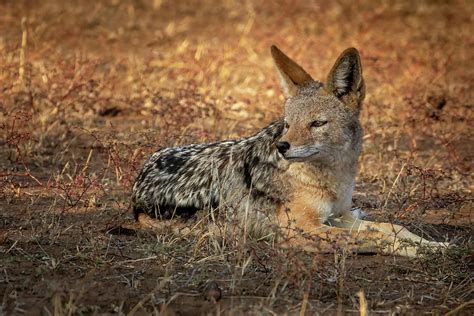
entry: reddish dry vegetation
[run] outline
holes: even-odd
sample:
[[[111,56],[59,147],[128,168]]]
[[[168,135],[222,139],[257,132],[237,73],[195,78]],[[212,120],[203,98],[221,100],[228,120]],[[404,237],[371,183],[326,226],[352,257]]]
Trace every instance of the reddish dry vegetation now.
[[[295,2],[253,1],[238,3],[213,1],[180,3],[173,1],[68,1],[56,1],[2,1],[0,5],[0,168],[0,313],[84,314],[121,313],[140,314],[257,313],[324,314],[345,313],[410,314],[416,311],[431,311],[435,314],[466,314],[473,313],[472,190],[474,70],[473,1],[396,1],[376,4],[372,1]],[[268,49],[273,42],[302,64],[317,78],[323,80],[336,57],[347,46],[356,46],[361,52],[367,86],[367,98],[361,119],[366,133],[354,203],[365,210],[372,219],[399,222],[427,238],[448,241],[458,246],[443,253],[429,253],[414,259],[386,256],[355,256],[338,249],[334,255],[316,255],[293,251],[282,251],[263,241],[252,241],[237,235],[224,241],[208,234],[205,223],[193,223],[196,234],[185,236],[134,229],[129,207],[131,184],[145,158],[156,149],[172,145],[248,135],[282,115],[282,99]],[[223,293],[220,302],[206,301],[202,293],[211,279]]]

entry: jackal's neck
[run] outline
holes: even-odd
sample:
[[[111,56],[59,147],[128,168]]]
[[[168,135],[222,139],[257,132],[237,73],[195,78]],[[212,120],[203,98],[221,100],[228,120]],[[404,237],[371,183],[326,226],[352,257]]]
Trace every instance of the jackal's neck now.
[[[357,172],[357,163],[348,164],[346,165],[330,166],[317,163],[305,162],[298,162],[290,164],[290,174],[295,177],[300,181],[309,185],[317,185],[329,183],[336,185],[339,183],[353,182]]]
[[[342,199],[347,200],[352,198],[347,196],[347,192],[352,192],[355,181],[355,177],[357,172],[357,163],[355,160],[354,162],[336,166],[331,166],[308,162],[292,163],[288,170],[288,174],[291,178],[290,185],[302,186],[311,187],[320,192],[320,195],[326,198],[334,201]]]

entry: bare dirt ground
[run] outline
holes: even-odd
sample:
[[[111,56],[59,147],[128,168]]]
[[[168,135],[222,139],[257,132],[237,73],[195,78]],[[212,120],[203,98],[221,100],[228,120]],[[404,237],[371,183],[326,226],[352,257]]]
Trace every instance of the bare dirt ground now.
[[[217,314],[363,314],[366,309],[373,314],[474,314],[473,271],[473,162],[474,6],[472,1],[269,1],[106,1],[7,1],[0,1],[0,314],[163,314],[174,315]],[[340,51],[352,45],[360,49],[368,94],[361,119],[366,134],[354,204],[367,212],[372,219],[399,222],[425,237],[457,244],[453,249],[409,259],[392,256],[352,256],[339,249],[334,255],[317,255],[276,249],[273,245],[236,236],[223,241],[208,235],[205,224],[196,224],[193,235],[182,236],[167,232],[156,233],[135,229],[129,207],[131,186],[144,159],[155,150],[164,146],[247,136],[282,115],[282,98],[269,53],[269,45],[276,44],[310,71],[317,79],[323,80]],[[203,290],[209,282],[216,282],[224,297],[217,303],[203,299]]]

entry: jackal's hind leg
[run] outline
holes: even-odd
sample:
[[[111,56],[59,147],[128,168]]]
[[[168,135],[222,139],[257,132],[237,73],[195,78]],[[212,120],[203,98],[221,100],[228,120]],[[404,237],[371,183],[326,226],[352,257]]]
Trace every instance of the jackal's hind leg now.
[[[151,217],[145,213],[140,213],[137,217],[137,221],[142,228],[152,230],[155,232],[161,232],[170,231],[177,235],[187,235],[190,233],[190,229],[181,220],[177,219],[159,220]]]

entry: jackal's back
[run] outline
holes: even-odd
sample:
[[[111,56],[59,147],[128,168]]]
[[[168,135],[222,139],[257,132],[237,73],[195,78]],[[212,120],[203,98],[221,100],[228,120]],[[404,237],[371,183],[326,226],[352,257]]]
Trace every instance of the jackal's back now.
[[[281,188],[278,188],[273,179],[275,175],[286,163],[275,147],[276,140],[280,137],[283,130],[283,121],[279,120],[271,124],[253,136],[237,140],[231,140],[205,144],[196,144],[164,149],[155,152],[145,163],[133,187],[133,204],[135,216],[141,213],[146,213],[152,217],[163,218],[169,218],[174,215],[190,216],[198,210],[215,208],[223,206],[233,209],[240,208],[250,202],[252,209],[264,211],[271,210],[279,202]]]

